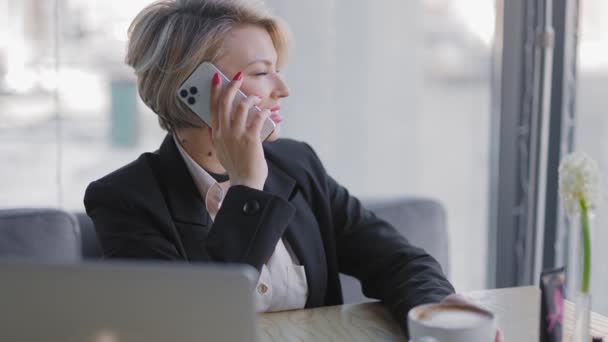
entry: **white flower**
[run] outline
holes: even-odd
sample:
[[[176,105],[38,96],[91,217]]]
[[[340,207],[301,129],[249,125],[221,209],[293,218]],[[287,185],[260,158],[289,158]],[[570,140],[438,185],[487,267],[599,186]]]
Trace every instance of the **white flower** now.
[[[565,157],[561,162],[559,168],[559,186],[562,203],[568,215],[573,216],[580,214],[580,200],[584,200],[589,210],[592,211],[597,205],[600,199],[600,180],[598,164],[586,154],[581,152],[575,152]]]

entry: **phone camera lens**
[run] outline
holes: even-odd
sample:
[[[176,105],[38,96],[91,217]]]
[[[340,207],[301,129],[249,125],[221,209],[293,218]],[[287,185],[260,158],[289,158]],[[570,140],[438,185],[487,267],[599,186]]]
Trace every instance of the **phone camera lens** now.
[[[188,95],[188,93],[185,89],[180,91],[180,95],[182,98],[186,98]]]
[[[197,87],[191,87],[190,89],[190,93],[193,95],[197,94],[198,90]]]
[[[190,105],[194,105],[196,102],[196,101],[194,97],[190,97],[189,99],[188,97],[188,102]]]

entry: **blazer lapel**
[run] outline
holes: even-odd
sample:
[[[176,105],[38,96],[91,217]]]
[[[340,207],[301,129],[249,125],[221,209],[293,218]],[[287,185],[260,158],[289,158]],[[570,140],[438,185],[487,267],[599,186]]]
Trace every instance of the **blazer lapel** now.
[[[294,190],[296,183],[294,179],[279,168],[271,161],[267,159],[268,170],[268,174],[263,190],[266,192],[271,193],[278,196],[287,201],[289,201],[290,196]]]
[[[205,208],[204,203],[188,169],[179,151],[171,134],[167,134],[157,153],[158,153],[161,163],[160,167],[161,177],[163,181],[164,190],[170,211],[174,220],[179,222],[202,225],[210,225],[210,218]]]
[[[323,305],[326,289],[327,276],[324,264],[323,243],[314,216],[311,212],[309,218],[304,215],[308,210],[306,202],[300,194],[293,194],[297,184],[294,179],[274,164],[271,160],[267,159],[268,163],[268,176],[263,190],[272,193],[292,203],[297,209],[296,215],[292,221],[288,226],[283,236],[292,249],[300,262],[304,267],[307,280],[308,290],[308,295],[306,307],[315,307]]]
[[[324,264],[319,262],[320,255],[316,250],[323,245],[319,234],[311,231],[306,227],[290,225],[284,234],[285,239],[289,244],[301,263],[304,267],[307,280],[308,292],[308,296],[305,307],[307,308],[316,307],[323,305],[326,291],[327,274]]]

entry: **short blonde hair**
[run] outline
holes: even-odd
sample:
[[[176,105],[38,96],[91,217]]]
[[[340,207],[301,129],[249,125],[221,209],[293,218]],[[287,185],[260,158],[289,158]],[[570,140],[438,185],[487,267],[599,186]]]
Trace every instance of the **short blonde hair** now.
[[[134,68],[137,78],[139,95],[147,106],[151,108],[159,117],[159,122],[162,128],[168,131],[178,128],[201,127],[202,123],[192,111],[177,99],[176,92],[180,85],[202,61],[214,61],[221,53],[222,41],[231,29],[240,25],[257,25],[267,30],[277,51],[279,65],[283,64],[286,58],[289,33],[282,21],[270,15],[260,2],[249,0],[159,0],[149,5],[138,14],[130,26],[128,31],[129,39],[126,59],[126,63]]]

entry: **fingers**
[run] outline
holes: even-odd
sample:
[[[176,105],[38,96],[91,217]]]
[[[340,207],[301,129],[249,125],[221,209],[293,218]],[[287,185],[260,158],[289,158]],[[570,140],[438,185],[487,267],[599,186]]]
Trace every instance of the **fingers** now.
[[[232,120],[232,124],[233,128],[238,129],[236,130],[242,131],[246,129],[248,114],[252,107],[260,102],[262,100],[256,96],[251,96],[239,103],[233,115]]]
[[[210,94],[210,108],[211,127],[214,131],[219,128],[218,115],[219,100],[221,92],[221,79],[218,73],[215,73],[212,79],[212,84]]]
[[[246,135],[259,136],[265,121],[270,115],[270,110],[253,113],[249,117],[249,112],[254,105],[260,103],[261,99],[256,96],[251,96],[237,104],[234,103],[236,95],[243,83],[243,77],[241,72],[238,72],[231,82],[223,89],[221,87],[221,81],[218,75],[214,75],[210,100],[210,104],[212,115],[212,126],[217,129],[226,133],[239,134],[246,131]]]
[[[504,338],[500,329],[497,329],[495,338],[495,342],[503,342],[504,340]]]
[[[233,101],[238,90],[242,84],[243,77],[242,76],[242,72],[238,72],[230,83],[224,89],[220,95],[218,113],[219,117],[219,121],[220,127],[230,127],[231,120],[232,106]]]
[[[266,109],[264,110],[256,113],[252,115],[250,127],[249,131],[250,133],[255,135],[255,137],[259,138],[264,123],[270,115],[270,109]]]
[[[471,300],[466,298],[463,294],[454,293],[443,299],[442,302],[444,304],[467,304],[465,305],[471,304]]]

